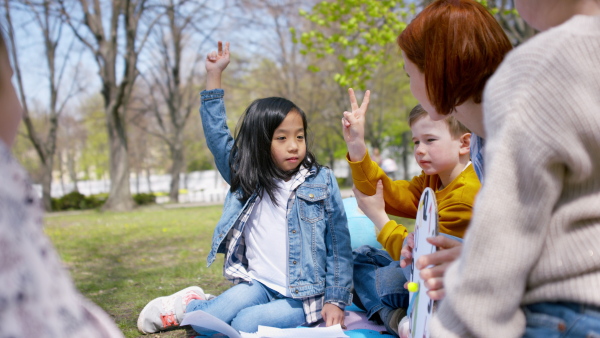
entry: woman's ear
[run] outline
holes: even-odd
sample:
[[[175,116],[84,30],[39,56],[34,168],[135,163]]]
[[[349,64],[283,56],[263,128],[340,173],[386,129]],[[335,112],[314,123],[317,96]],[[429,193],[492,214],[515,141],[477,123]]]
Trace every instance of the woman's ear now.
[[[460,143],[460,147],[459,154],[462,155],[468,154],[470,153],[471,133],[464,133],[459,139]]]

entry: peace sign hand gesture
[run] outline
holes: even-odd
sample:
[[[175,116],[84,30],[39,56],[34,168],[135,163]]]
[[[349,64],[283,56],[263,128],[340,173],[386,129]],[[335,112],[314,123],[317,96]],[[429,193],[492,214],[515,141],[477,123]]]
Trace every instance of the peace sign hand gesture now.
[[[365,117],[370,98],[370,90],[366,91],[361,105],[359,106],[352,88],[348,89],[352,112],[344,111],[342,121],[344,138],[347,144],[350,161],[359,161],[363,159],[367,150],[364,137],[365,131]]]

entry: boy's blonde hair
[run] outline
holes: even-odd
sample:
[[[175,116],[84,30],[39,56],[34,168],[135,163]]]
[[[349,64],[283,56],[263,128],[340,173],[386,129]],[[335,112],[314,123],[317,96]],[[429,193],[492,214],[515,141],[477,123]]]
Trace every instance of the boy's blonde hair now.
[[[451,135],[454,139],[459,138],[466,133],[470,133],[470,130],[467,128],[454,117],[453,116],[449,116],[444,119],[447,125]],[[413,108],[409,114],[408,122],[410,127],[419,120],[429,114],[424,110],[420,103]]]

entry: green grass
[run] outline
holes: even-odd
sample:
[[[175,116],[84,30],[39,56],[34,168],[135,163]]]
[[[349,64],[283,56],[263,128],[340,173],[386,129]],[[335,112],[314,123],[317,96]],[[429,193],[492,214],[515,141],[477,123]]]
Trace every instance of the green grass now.
[[[141,336],[137,330],[136,323],[139,312],[152,299],[170,294],[191,285],[200,285],[206,293],[219,294],[231,286],[222,275],[223,255],[217,255],[217,259],[210,268],[206,268],[206,258],[210,249],[213,230],[221,214],[222,205],[204,207],[171,209],[156,207],[144,208],[128,213],[114,213],[86,212],[59,214],[52,214],[46,217],[46,230],[71,274],[78,289],[112,316],[126,337],[143,337],[181,338],[190,336],[186,330],[178,330],[147,336]],[[414,220],[394,218],[412,230]]]
[[[46,230],[70,271],[78,289],[87,297],[107,311],[127,337],[140,337],[136,327],[137,316],[146,303],[156,297],[167,295],[191,285],[199,285],[208,293],[219,294],[231,285],[222,276],[223,255],[219,256],[210,268],[206,268],[206,258],[210,248],[213,229],[221,214],[222,206],[204,207],[166,210],[161,208],[143,209],[128,213],[109,213],[89,212],[70,215],[50,216],[46,218]],[[179,330],[151,337],[186,337],[185,330]]]

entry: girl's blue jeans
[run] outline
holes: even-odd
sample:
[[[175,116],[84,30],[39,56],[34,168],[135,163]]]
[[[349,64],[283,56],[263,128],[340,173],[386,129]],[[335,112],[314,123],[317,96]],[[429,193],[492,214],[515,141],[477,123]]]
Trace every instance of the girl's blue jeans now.
[[[524,307],[527,325],[525,333],[523,337],[528,338],[535,338],[542,337],[547,338],[570,337],[600,337],[600,308],[588,306],[582,304],[562,302],[545,302],[528,305]]]
[[[186,306],[186,313],[198,310],[202,310],[220,319],[229,324],[236,330],[251,333],[257,332],[259,325],[281,328],[294,328],[306,322],[302,300],[286,297],[258,282],[253,280],[252,283],[245,282],[237,284],[215,298],[208,301],[204,300],[193,300]],[[207,330],[196,326],[191,327],[199,333],[207,332]]]

